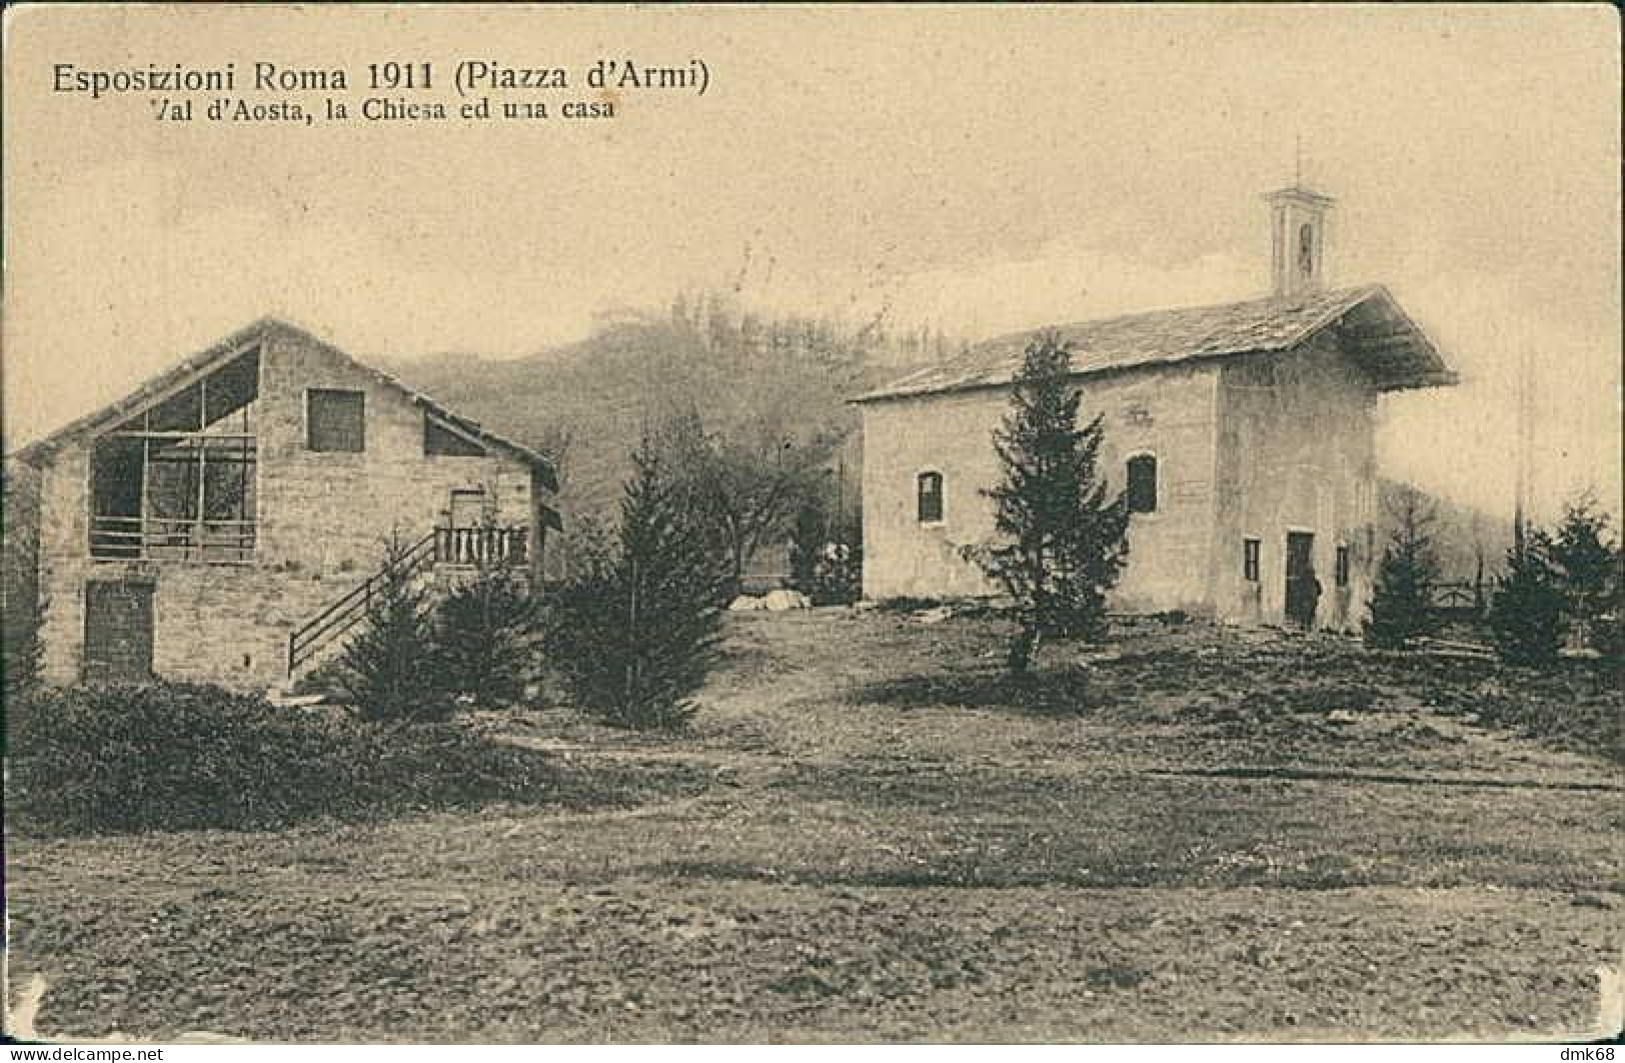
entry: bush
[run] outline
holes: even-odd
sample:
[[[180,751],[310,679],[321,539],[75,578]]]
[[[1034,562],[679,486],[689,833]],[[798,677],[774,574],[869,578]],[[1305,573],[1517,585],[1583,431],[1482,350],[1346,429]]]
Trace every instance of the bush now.
[[[536,601],[520,573],[509,566],[482,567],[474,578],[453,588],[436,607],[433,618],[435,649],[438,662],[436,681],[450,694],[473,694],[486,703],[512,703],[518,701],[532,672],[536,654],[532,641],[540,622]]]
[[[862,597],[862,560],[861,531],[856,527],[842,526],[827,513],[824,505],[815,501],[804,504],[798,513],[789,548],[790,586],[808,597],[814,605],[850,604]]]
[[[4,643],[0,650],[0,689],[7,704],[31,695],[39,686],[43,654],[43,643],[40,636],[43,620],[44,603],[40,602],[31,609],[19,608],[16,615],[6,615],[4,627]]]
[[[318,817],[358,818],[423,809],[463,807],[501,800],[535,800],[551,795],[556,779],[544,754],[483,741],[451,725],[385,723],[315,715],[273,706],[263,699],[196,684],[160,683],[136,687],[87,687],[47,690],[8,708],[9,748],[8,820],[36,833],[96,833],[213,828],[271,829]]]

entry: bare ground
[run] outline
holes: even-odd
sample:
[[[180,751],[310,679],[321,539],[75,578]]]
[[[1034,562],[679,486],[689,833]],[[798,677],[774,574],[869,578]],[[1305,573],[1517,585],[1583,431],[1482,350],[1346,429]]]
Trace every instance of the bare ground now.
[[[731,618],[727,656],[690,735],[655,739],[604,730],[559,710],[481,717],[472,724],[567,759],[576,771],[680,763],[707,778],[613,812],[507,807],[260,834],[218,832],[12,842],[7,863],[13,986],[38,972],[48,983],[37,1024],[46,1035],[174,1035],[199,1028],[267,1040],[598,1041],[1513,1039],[1586,1036],[1599,1016],[1599,968],[1621,966],[1621,796],[1616,737],[1520,726],[1530,707],[1618,714],[1619,692],[1605,677],[1544,680],[1475,665],[1373,656],[1344,641],[1141,622],[1123,628],[1114,647],[1049,646],[1040,676],[1018,686],[999,676],[1000,623],[963,617],[927,627],[897,614],[821,611]]]

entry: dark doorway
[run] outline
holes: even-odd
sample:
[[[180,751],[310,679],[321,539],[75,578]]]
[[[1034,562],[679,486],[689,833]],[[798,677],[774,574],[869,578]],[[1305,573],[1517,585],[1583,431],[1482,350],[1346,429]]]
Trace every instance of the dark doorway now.
[[[1286,540],[1285,591],[1285,613],[1288,621],[1305,628],[1313,625],[1320,589],[1313,567],[1313,533],[1288,531]]]
[[[153,649],[153,588],[152,584],[117,581],[95,581],[87,584],[85,594],[85,638],[83,654],[83,677],[88,682],[143,682],[152,679]]]

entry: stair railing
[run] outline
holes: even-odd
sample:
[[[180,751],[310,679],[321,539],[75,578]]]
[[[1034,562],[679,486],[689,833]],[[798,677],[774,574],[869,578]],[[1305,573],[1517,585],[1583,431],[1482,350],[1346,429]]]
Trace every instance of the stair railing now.
[[[381,567],[379,571],[338,598],[289,635],[287,663],[289,677],[326,644],[346,633],[366,616],[375,589],[399,570],[404,570],[408,578],[434,562],[437,531],[432,529],[397,558]]]

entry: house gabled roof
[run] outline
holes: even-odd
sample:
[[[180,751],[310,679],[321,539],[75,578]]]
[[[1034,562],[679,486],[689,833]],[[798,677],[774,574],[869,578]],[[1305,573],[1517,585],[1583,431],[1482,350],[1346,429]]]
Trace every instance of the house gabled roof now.
[[[1071,346],[1073,375],[1080,376],[1289,349],[1328,329],[1335,329],[1343,347],[1384,391],[1455,384],[1457,379],[1427,337],[1380,284],[1367,286],[1208,306],[1139,313],[1010,334],[978,344],[954,359],[920,370],[853,400],[862,403],[1009,385],[1020,372],[1026,346],[1042,333],[1052,332]]]
[[[123,398],[81,418],[15,452],[12,457],[35,465],[62,446],[91,436],[226,363],[275,334],[292,335],[397,392],[418,407],[492,447],[507,452],[535,469],[549,490],[558,491],[555,463],[549,457],[481,426],[477,421],[464,417],[384,371],[368,366],[305,330],[281,320],[268,317],[255,322],[149,380]]]

